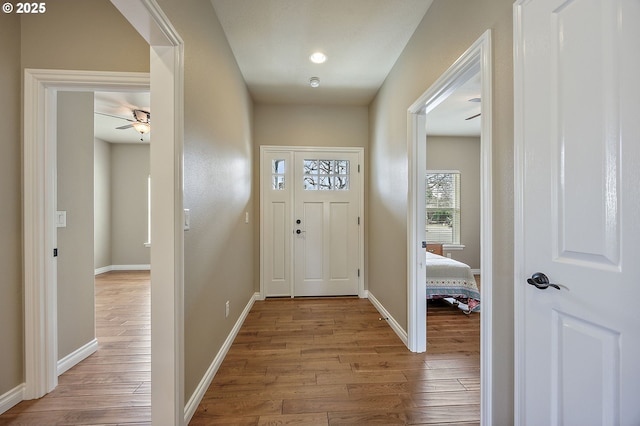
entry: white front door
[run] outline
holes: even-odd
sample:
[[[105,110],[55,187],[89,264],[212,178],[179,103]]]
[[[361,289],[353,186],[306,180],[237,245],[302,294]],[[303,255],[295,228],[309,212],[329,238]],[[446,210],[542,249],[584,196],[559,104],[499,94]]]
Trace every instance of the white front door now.
[[[640,286],[640,85],[640,0],[521,0],[515,6],[515,53],[516,223],[515,245],[516,331],[516,425],[640,425],[640,315],[635,304]],[[555,286],[545,287],[544,277],[532,277],[539,272],[544,273]]]
[[[294,296],[323,296],[358,295],[358,265],[359,199],[360,177],[357,153],[308,152],[295,152],[294,255]]]
[[[322,296],[361,295],[362,237],[362,209],[361,149],[340,149],[261,147],[261,292],[265,297],[276,296]]]

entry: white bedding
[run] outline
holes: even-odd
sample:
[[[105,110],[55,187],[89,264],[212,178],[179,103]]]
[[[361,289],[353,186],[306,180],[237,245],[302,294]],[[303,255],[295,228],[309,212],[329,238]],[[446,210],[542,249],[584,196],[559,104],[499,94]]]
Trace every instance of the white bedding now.
[[[474,277],[469,266],[461,262],[445,257],[434,254],[426,251],[426,287],[427,299],[452,298],[459,302],[467,305],[470,311],[480,311],[480,294]]]

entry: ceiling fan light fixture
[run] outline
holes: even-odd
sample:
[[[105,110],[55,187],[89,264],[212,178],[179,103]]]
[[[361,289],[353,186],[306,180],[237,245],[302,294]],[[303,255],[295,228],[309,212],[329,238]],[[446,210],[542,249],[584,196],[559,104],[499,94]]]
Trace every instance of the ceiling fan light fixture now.
[[[324,63],[327,59],[327,57],[324,53],[320,52],[313,52],[309,57],[310,61],[316,64],[320,64]]]
[[[313,77],[309,79],[309,84],[312,88],[316,88],[320,86],[320,79],[317,77]]]
[[[149,123],[143,122],[136,122],[131,125],[141,134],[141,135],[150,132],[150,127]]]

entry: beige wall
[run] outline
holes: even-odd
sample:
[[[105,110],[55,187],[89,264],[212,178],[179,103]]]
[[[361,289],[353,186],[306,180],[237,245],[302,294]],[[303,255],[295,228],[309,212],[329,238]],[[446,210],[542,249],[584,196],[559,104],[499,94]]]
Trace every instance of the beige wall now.
[[[75,70],[132,71],[149,72],[149,47],[108,0],[55,0],[47,2],[47,13],[23,15],[21,23],[22,61],[22,67]]]
[[[468,264],[472,269],[480,269],[480,150],[480,137],[461,137],[427,136],[427,170],[457,170],[461,172],[461,226],[460,231],[461,243],[465,246],[463,250],[445,251],[445,255],[450,252],[452,258]]]
[[[106,267],[113,264],[111,256],[111,150],[110,143],[95,138],[94,143],[94,266],[96,269]]]
[[[147,241],[148,225],[148,200],[147,196],[148,178],[150,171],[150,144],[111,144],[111,151],[111,249],[112,265],[150,265],[150,249],[144,246]]]
[[[94,244],[93,201],[94,197],[93,178],[94,147],[93,140],[93,93],[73,92],[58,92],[57,175],[57,210],[66,211],[67,227],[57,228],[57,245],[58,249],[57,268],[58,340],[58,360],[69,354],[95,339],[94,288],[94,265],[93,250]]]
[[[493,412],[495,426],[512,424],[513,414],[513,262],[513,151],[512,0],[435,0],[428,13],[414,34],[370,107],[371,124],[369,214],[369,289],[405,328],[407,319],[406,260],[407,204],[407,108],[474,42],[488,29],[493,30],[493,219],[493,328]]]
[[[185,232],[185,306],[185,401],[188,401],[255,291],[253,265],[255,217],[251,217],[249,224],[244,224],[245,212],[253,212],[252,181],[254,170],[252,158],[252,103],[239,70],[211,4],[208,0],[191,0],[187,2],[160,0],[160,4],[185,43],[185,91],[184,106],[185,128],[184,167],[184,206],[191,212],[191,230]],[[225,318],[224,311],[225,301],[230,301],[230,316]]]
[[[22,279],[21,158],[21,129],[20,125],[21,91],[20,46],[20,20],[18,15],[1,14],[0,19],[0,90],[2,97],[0,104],[0,128],[2,132],[0,136],[0,197],[3,207],[0,211],[0,268],[2,275],[0,282],[0,364],[0,395],[14,388],[24,381],[23,365],[23,302]]]

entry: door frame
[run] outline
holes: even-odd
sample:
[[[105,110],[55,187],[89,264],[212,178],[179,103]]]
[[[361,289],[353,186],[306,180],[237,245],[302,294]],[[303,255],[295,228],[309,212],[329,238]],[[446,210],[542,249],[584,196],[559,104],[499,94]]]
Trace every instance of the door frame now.
[[[481,79],[481,179],[481,265],[482,277],[481,296],[482,304],[481,327],[481,424],[492,425],[492,283],[493,279],[492,252],[493,241],[492,220],[492,45],[491,30],[486,30],[409,108],[407,112],[408,132],[408,151],[407,250],[408,348],[414,352],[426,352],[426,290],[424,284],[424,249],[420,248],[424,236],[425,210],[425,197],[421,195],[425,192],[424,174],[426,170],[426,114],[439,104],[473,75],[480,71]]]
[[[358,229],[358,267],[360,271],[360,275],[358,278],[358,297],[363,298],[367,297],[365,290],[366,275],[364,265],[364,232],[366,221],[364,214],[364,192],[366,168],[364,164],[364,148],[358,147],[305,147],[283,146],[270,146],[264,145],[260,147],[260,300],[266,299],[264,279],[264,258],[266,239],[264,217],[265,205],[264,182],[262,170],[264,159],[264,154],[271,152],[275,153],[280,152],[286,152],[291,154],[292,158],[295,152],[318,152],[345,153],[354,153],[358,155],[358,161],[361,175],[359,192],[358,194],[360,225]],[[294,266],[293,262],[294,254],[294,250],[292,249],[289,256],[289,265],[288,272],[291,278],[290,287],[290,294],[293,299],[294,295]],[[289,209],[290,217],[294,218],[294,203],[292,203]],[[289,247],[293,247],[294,241],[293,232],[289,237]]]
[[[56,91],[135,90],[151,90],[152,106],[156,118],[154,142],[151,149],[150,162],[156,189],[151,195],[154,214],[151,227],[154,242],[151,248],[152,280],[152,422],[160,424],[170,419],[172,424],[181,425],[185,420],[184,394],[183,271],[183,200],[182,185],[183,141],[183,92],[184,44],[166,16],[154,0],[110,0],[114,5],[150,45],[150,74],[140,73],[24,69],[23,203],[25,344],[25,384],[21,399],[39,398],[57,386],[57,323],[55,262],[51,253],[55,242],[54,212],[56,143]]]

